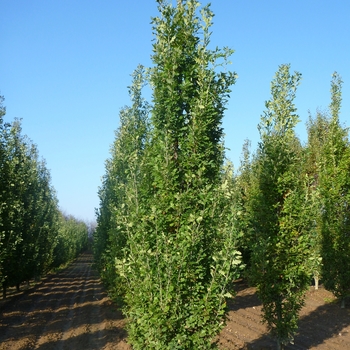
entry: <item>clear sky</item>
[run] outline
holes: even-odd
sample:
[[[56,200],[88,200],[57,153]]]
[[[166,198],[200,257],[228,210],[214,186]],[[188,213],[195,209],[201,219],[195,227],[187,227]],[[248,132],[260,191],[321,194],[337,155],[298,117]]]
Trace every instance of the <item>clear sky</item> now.
[[[151,66],[152,40],[151,17],[157,15],[156,0],[2,0],[0,8],[0,95],[4,95],[7,111],[5,121],[22,118],[23,133],[29,136],[38,147],[39,153],[47,161],[61,209],[81,219],[95,220],[95,208],[99,206],[97,191],[105,171],[104,166],[119,123],[119,109],[130,103],[127,88],[131,81],[130,75],[139,63],[147,66]],[[264,0],[212,0],[212,9],[215,14],[211,46],[229,46],[235,50],[232,60],[232,70],[236,71],[239,78],[234,86],[224,120],[227,154],[237,169],[244,139],[251,139],[253,151],[259,140],[257,125],[264,110],[264,103],[270,96],[270,83],[280,64],[290,63],[292,69],[302,73],[303,79],[297,93],[296,104],[301,121],[296,130],[303,142],[306,138],[305,122],[308,118],[308,110],[326,109],[330,101],[330,83],[332,72],[337,71],[344,80],[341,120],[344,125],[350,126],[350,2],[346,0]]]

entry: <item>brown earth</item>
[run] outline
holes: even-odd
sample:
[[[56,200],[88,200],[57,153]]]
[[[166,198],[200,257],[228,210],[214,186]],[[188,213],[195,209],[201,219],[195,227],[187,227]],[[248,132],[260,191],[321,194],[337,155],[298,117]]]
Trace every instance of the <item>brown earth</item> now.
[[[85,253],[66,269],[56,274],[49,276],[33,288],[0,303],[0,350],[36,349],[45,350],[74,350],[81,349],[86,350],[99,349],[110,350],[118,349],[122,350],[127,348],[126,342],[125,322],[120,311],[117,310],[108,297],[102,286],[98,275],[92,264],[92,255]]]
[[[350,350],[350,304],[345,309],[341,309],[339,304],[332,294],[321,286],[317,291],[311,286],[306,295],[306,302],[300,313],[299,330],[294,340],[294,345],[288,345],[285,349],[292,350],[304,350],[309,349],[326,350]],[[244,282],[240,281],[236,283],[237,296],[228,304],[230,309],[226,326],[221,333],[219,339],[220,349],[269,350],[276,349],[276,343],[268,336],[266,327],[261,322],[261,304],[256,295],[255,288],[248,287]]]
[[[0,302],[0,350],[19,350],[32,349],[49,350],[53,349],[68,350],[82,349],[87,350],[99,349],[110,350],[131,350],[126,341],[127,335],[124,329],[125,323],[121,313],[113,304],[102,287],[97,272],[93,267],[91,254],[85,253],[66,269],[56,274],[50,275],[37,285]],[[289,345],[287,349],[303,350],[308,349],[350,350],[350,308],[341,309],[333,296],[321,287],[317,292],[311,287],[307,294],[306,303],[300,314],[299,331],[295,338],[294,345]],[[254,289],[240,281],[235,284],[237,295],[229,305],[230,310],[226,326],[218,338],[220,349],[246,349],[275,349],[275,342],[267,335],[266,328],[260,321],[261,306]]]

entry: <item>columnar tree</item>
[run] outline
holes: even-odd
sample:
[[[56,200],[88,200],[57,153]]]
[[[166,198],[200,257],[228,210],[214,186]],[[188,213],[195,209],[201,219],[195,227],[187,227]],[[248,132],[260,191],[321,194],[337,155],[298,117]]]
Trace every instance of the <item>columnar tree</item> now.
[[[116,132],[114,144],[111,149],[111,158],[106,163],[106,173],[103,179],[103,183],[99,191],[100,207],[97,213],[97,221],[98,225],[94,235],[95,259],[99,262],[101,275],[114,297],[122,302],[124,288],[119,276],[116,272],[115,265],[115,259],[122,259],[127,237],[126,231],[131,221],[131,215],[137,211],[139,194],[142,174],[141,169],[144,150],[149,130],[149,105],[142,96],[142,90],[146,82],[146,71],[144,67],[139,65],[132,75],[133,79],[132,84],[129,88],[129,95],[132,103],[130,107],[124,107],[120,112],[120,126]]]
[[[326,142],[323,148],[320,175],[320,189],[322,201],[322,250],[323,266],[322,275],[325,287],[330,290],[338,297],[342,300],[342,307],[345,307],[345,297],[350,294],[350,263],[349,258],[350,242],[350,148],[347,130],[340,126],[339,115],[341,104],[341,92],[342,80],[338,74],[334,72],[331,84],[331,104],[330,106],[331,118]]]
[[[240,162],[240,167],[238,168],[238,172],[235,177],[235,201],[234,199],[235,204],[238,209],[239,219],[237,223],[240,231],[242,233],[242,237],[240,241],[240,249],[242,253],[242,257],[245,264],[249,267],[252,248],[255,239],[251,224],[251,213],[250,208],[252,196],[252,190],[254,187],[254,181],[257,181],[254,171],[254,165],[256,161],[256,157],[251,157],[250,148],[251,143],[249,140],[245,140],[242,150],[242,156]]]
[[[23,232],[22,228],[23,220],[25,193],[27,188],[26,183],[28,172],[27,172],[30,167],[30,160],[28,152],[28,145],[21,133],[21,127],[19,122],[15,121],[11,126],[7,126],[4,131],[5,151],[5,160],[2,171],[3,183],[2,203],[1,224],[1,230],[4,234],[4,238],[1,253],[3,257],[3,266],[2,270],[3,274],[3,296],[6,297],[6,288],[10,285],[14,285],[20,283],[20,275],[21,271],[17,264],[22,261],[19,247],[23,239]]]
[[[35,214],[30,222],[30,217],[27,218],[27,229],[32,231],[32,235],[34,238],[34,242],[35,249],[33,266],[30,272],[36,276],[40,276],[51,269],[54,258],[54,249],[57,241],[59,226],[59,219],[58,200],[56,196],[56,193],[51,183],[51,176],[44,160],[40,160],[37,165],[37,187],[35,199],[36,203],[35,208]]]
[[[258,295],[263,304],[263,318],[272,334],[276,338],[279,349],[293,339],[297,326],[298,314],[304,302],[304,294],[309,284],[310,275],[309,270],[309,230],[312,223],[308,215],[308,185],[302,177],[302,155],[300,143],[295,134],[294,128],[298,121],[294,100],[297,87],[300,81],[301,76],[298,72],[291,74],[289,65],[281,65],[278,70],[271,84],[271,99],[266,102],[266,110],[259,125],[261,140],[259,146],[255,168],[258,180],[251,206],[251,214],[255,237],[252,258],[251,274],[257,287]]]
[[[21,241],[16,247],[16,252],[11,266],[13,278],[16,274],[16,279],[12,283],[16,282],[17,285],[23,281],[39,276],[47,272],[51,267],[53,251],[56,240],[57,232],[57,200],[53,189],[50,182],[50,175],[46,167],[45,160],[40,162],[37,149],[27,137],[23,137],[24,155],[21,161],[21,166],[18,171],[21,175],[19,180],[15,183],[16,189],[21,200],[21,209],[18,215],[18,223],[16,227],[21,236]]]
[[[230,188],[221,175],[224,153],[221,123],[231,85],[235,82],[235,74],[231,72],[218,72],[218,66],[226,63],[233,50],[208,50],[213,14],[208,5],[200,10],[201,17],[197,16],[199,4],[196,0],[180,1],[176,7],[159,0],[158,5],[160,16],[153,19],[155,39],[152,58],[154,63],[150,76],[153,95],[152,125],[150,139],[146,146],[142,167],[143,172],[135,180],[141,182],[140,191],[133,196],[133,206],[129,208],[129,221],[126,225],[127,241],[124,259],[118,259],[117,269],[125,279],[126,292],[125,299],[127,305],[125,311],[129,320],[129,339],[135,349],[147,348],[158,349],[203,349],[211,347],[211,341],[223,326],[228,285],[234,276],[239,262],[239,255],[235,249],[234,212],[230,212],[227,198],[232,198]]]
[[[314,202],[313,211],[311,214],[313,218],[314,224],[310,232],[311,244],[310,248],[311,256],[310,265],[315,283],[315,289],[318,289],[319,279],[321,278],[322,266],[321,244],[322,238],[322,200],[320,192],[320,171],[321,167],[323,150],[329,136],[330,120],[325,112],[317,111],[316,115],[313,119],[311,115],[307,124],[308,140],[307,144],[304,150],[305,156],[304,170],[310,181],[310,189]]]
[[[6,109],[4,105],[3,107],[4,97],[0,95],[0,227],[3,227],[2,216],[3,216],[3,212],[7,205],[4,200],[6,193],[6,188],[5,184],[6,180],[5,172],[6,166],[6,147],[5,132],[5,128],[3,118],[6,113]],[[0,233],[0,285],[4,281],[3,268],[3,262],[5,258],[4,242],[5,236],[5,232],[1,228]]]

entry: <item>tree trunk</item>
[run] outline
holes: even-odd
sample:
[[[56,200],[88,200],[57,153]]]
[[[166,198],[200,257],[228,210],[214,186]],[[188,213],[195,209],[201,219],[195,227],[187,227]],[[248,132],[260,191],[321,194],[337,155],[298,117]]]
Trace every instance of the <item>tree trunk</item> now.
[[[4,284],[2,285],[3,293],[3,299],[6,299],[6,285]]]
[[[319,284],[319,277],[318,276],[314,276],[315,286],[315,290],[318,290]]]
[[[341,308],[345,308],[345,297],[342,297],[341,302]]]
[[[282,298],[283,297],[279,296],[279,300],[276,303],[277,323],[280,324],[282,320]],[[283,345],[280,336],[280,332],[277,326],[278,337],[277,340],[277,350],[281,350],[283,349]]]

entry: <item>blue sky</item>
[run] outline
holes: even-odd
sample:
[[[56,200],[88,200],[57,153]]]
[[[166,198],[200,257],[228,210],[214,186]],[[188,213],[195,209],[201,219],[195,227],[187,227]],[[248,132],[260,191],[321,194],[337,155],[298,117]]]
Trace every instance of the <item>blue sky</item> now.
[[[151,66],[152,40],[151,17],[157,15],[156,1],[152,0],[83,0],[5,0],[1,2],[0,36],[0,94],[4,96],[7,109],[6,121],[22,118],[23,133],[28,135],[37,146],[40,154],[47,162],[62,210],[83,220],[95,220],[95,208],[99,206],[97,191],[105,171],[104,166],[119,123],[119,109],[129,103],[127,88],[131,81],[130,75],[139,63]],[[297,93],[296,104],[301,121],[296,130],[302,141],[306,141],[305,122],[308,118],[308,110],[315,114],[316,108],[325,109],[329,104],[331,75],[336,70],[344,80],[341,120],[348,127],[350,114],[350,2],[343,0],[328,1],[322,0],[272,1],[250,0],[213,0],[211,8],[215,14],[211,46],[229,46],[235,50],[232,60],[232,70],[236,71],[239,77],[232,89],[231,97],[224,120],[227,154],[237,169],[243,143],[246,138],[251,139],[253,151],[259,140],[257,125],[264,110],[264,102],[270,97],[270,83],[280,64],[290,63],[292,69],[302,73],[303,79]]]

